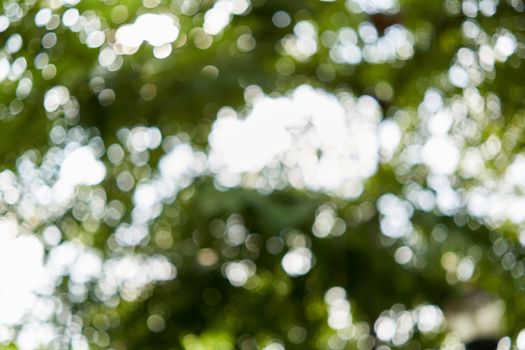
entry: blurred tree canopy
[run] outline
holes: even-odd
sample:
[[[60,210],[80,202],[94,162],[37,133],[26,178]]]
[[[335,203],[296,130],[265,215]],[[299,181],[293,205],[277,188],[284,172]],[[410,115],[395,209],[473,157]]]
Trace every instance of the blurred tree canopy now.
[[[525,136],[525,70],[520,66],[525,56],[525,5],[522,0],[142,0],[4,0],[0,10],[0,345],[1,349],[395,349],[460,349],[476,338],[499,339],[498,349],[525,349]]]

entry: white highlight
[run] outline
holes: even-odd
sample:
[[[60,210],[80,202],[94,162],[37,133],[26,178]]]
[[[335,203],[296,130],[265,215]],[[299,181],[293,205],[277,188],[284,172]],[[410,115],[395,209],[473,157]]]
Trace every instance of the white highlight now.
[[[61,165],[60,172],[60,180],[67,184],[76,185],[95,185],[101,182],[104,178],[106,173],[106,169],[102,162],[96,159],[90,147],[80,147],[67,154]]]
[[[19,324],[28,310],[32,307],[35,301],[35,295],[32,293],[38,288],[44,277],[43,262],[43,247],[39,240],[32,236],[25,235],[17,236],[18,228],[18,224],[13,220],[3,218],[0,222],[1,227],[0,236],[0,324]]]
[[[117,44],[131,50],[136,49],[145,41],[155,47],[159,47],[171,43],[176,40],[179,34],[179,30],[178,23],[173,16],[166,14],[143,14],[138,17],[134,23],[121,26],[117,31],[115,36]],[[133,53],[134,51],[129,52]]]
[[[287,274],[293,277],[304,275],[309,272],[312,267],[312,259],[313,257],[312,252],[307,248],[302,247],[293,249],[286,254],[283,258],[281,263],[283,268]]]
[[[222,109],[209,137],[211,149],[209,153],[210,170],[218,175],[217,182],[226,187],[238,185],[242,174],[260,172],[273,176],[281,187],[284,181],[296,188],[308,188],[314,190],[322,190],[344,197],[357,197],[361,192],[363,180],[374,174],[377,168],[379,143],[377,129],[381,114],[378,104],[375,100],[368,96],[356,98],[348,94],[343,94],[338,97],[305,85],[298,88],[288,97],[271,98],[263,97],[255,100],[253,110],[243,119],[238,118],[234,111]],[[264,185],[264,176],[257,175],[260,184]]]

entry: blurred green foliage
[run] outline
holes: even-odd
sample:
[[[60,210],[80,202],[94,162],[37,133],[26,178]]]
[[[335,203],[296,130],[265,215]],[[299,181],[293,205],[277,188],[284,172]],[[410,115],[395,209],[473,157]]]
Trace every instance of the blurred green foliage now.
[[[50,348],[76,348],[68,339],[74,322],[90,348],[135,349],[321,349],[454,348],[476,336],[516,337],[525,324],[525,264],[520,236],[524,220],[478,213],[469,208],[469,190],[483,188],[489,196],[523,149],[524,92],[525,22],[523,0],[369,1],[185,0],[103,1],[11,1],[1,3],[9,25],[1,31],[0,59],[8,61],[12,71],[16,59],[23,57],[27,65],[20,74],[6,73],[0,84],[0,169],[23,176],[22,159],[29,159],[39,168],[55,149],[65,149],[71,138],[56,142],[52,133],[64,132],[81,144],[103,143],[99,156],[107,170],[101,184],[75,186],[75,198],[62,210],[30,218],[21,213],[21,202],[7,203],[0,190],[0,216],[15,217],[19,225],[39,237],[51,225],[61,228],[61,243],[76,242],[97,252],[104,262],[123,256],[147,257],[164,256],[176,269],[176,277],[144,284],[135,295],[119,287],[115,297],[103,298],[96,278],[86,283],[81,297],[75,296],[75,284],[66,273],[58,279],[53,295],[62,301],[75,321],[64,322],[58,315],[46,321],[66,336],[46,345]],[[155,179],[160,160],[170,151],[170,144],[189,143],[195,152],[209,152],[209,134],[220,110],[227,105],[246,117],[252,107],[245,94],[254,85],[269,96],[284,96],[303,83],[333,93],[351,92],[354,96],[371,96],[379,103],[382,121],[394,120],[403,132],[399,146],[391,156],[380,159],[376,173],[363,181],[363,190],[355,198],[287,185],[262,190],[243,182],[229,189],[217,183],[212,172],[196,176],[176,194],[164,198],[158,214],[146,222],[148,235],[137,244],[120,244],[114,235],[120,224],[133,222],[133,208],[143,199],[132,197],[137,185]],[[435,177],[430,165],[409,159],[410,146],[423,146],[430,137],[423,102],[430,91],[438,91],[445,106],[459,101],[468,111],[463,115],[452,107],[454,124],[446,134],[456,139],[461,162],[470,150],[484,150],[483,173],[468,175],[461,167],[443,177]],[[117,52],[111,64],[103,64],[102,50],[115,47],[118,28],[145,13],[169,14],[175,18],[179,36],[167,44],[172,50],[168,57],[155,58],[153,46],[144,42],[130,56]],[[412,234],[401,237],[388,237],[378,201],[389,193],[410,203]],[[124,131],[143,126],[159,128],[164,146],[136,153],[127,145]],[[365,46],[382,38],[394,27],[409,33],[409,54],[401,49],[383,60],[381,55],[393,42],[365,56]],[[229,15],[225,27],[214,34],[204,32],[206,14],[219,3],[248,4],[243,12]],[[315,49],[304,57],[286,47],[286,38],[297,34],[297,24],[304,22],[315,28]],[[461,197],[450,211],[445,205],[420,206],[411,194],[421,190],[439,202],[440,190],[435,178],[447,180],[453,194]],[[334,44],[343,29],[351,29],[362,56],[353,62],[335,59]],[[305,247],[312,254],[307,272],[293,277],[282,267],[286,252]],[[332,322],[326,292],[340,286],[347,292],[339,302],[351,321],[343,328]],[[343,227],[341,232],[322,238],[312,233],[322,208],[328,209]],[[381,327],[380,318],[394,320],[404,312],[412,318],[406,337],[396,338]],[[51,87],[66,87],[69,107],[46,108],[44,104]],[[96,24],[77,29],[65,24],[65,12],[71,10]],[[244,240],[237,244],[228,243],[227,226],[242,226]],[[249,275],[237,285],[228,278],[228,266],[234,266]],[[82,214],[97,198],[103,198],[104,215]],[[515,41],[510,53],[496,43],[506,32]],[[119,144],[124,160],[112,161],[108,147]],[[104,40],[98,44],[89,44],[90,30],[103,32]],[[496,319],[496,330],[469,329],[478,327],[488,318]],[[23,38],[20,49],[10,49],[7,43],[17,33]],[[135,178],[126,191],[118,182],[124,172]],[[451,67],[457,65],[468,77],[466,84],[457,80]],[[365,39],[363,24],[376,28],[377,39]],[[43,9],[50,9],[48,22],[38,25],[35,21]],[[514,183],[512,200],[523,197],[523,189]],[[20,93],[23,78],[31,80],[30,92]],[[290,23],[279,25],[275,14],[287,15]],[[59,176],[56,168],[46,181],[51,186]],[[111,204],[121,212],[111,219]],[[46,255],[57,246],[45,243]],[[438,323],[425,327],[426,317]],[[398,320],[393,331],[407,324]],[[20,323],[12,328],[15,333],[24,327]],[[502,195],[491,201],[506,201]],[[492,155],[490,144],[498,145]],[[421,309],[434,304],[438,309]]]

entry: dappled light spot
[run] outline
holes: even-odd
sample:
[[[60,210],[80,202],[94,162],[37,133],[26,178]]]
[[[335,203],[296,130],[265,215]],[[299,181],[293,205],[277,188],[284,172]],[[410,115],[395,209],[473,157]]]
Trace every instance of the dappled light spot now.
[[[246,260],[235,262],[230,262],[223,265],[223,273],[228,280],[233,286],[238,287],[244,286],[250,277],[254,275],[256,267],[252,261]]]
[[[360,63],[363,59],[369,63],[378,64],[400,60],[408,60],[414,55],[414,39],[412,34],[407,29],[400,25],[396,25],[388,27],[383,36],[379,36],[376,28],[370,23],[366,22],[361,24],[357,32],[352,28],[347,27],[340,29],[334,42],[329,44],[330,48],[330,58],[335,62],[341,64],[349,64],[356,65]]]
[[[399,4],[397,0],[347,0],[346,4],[349,9],[355,12],[365,12],[369,14],[382,13],[394,13],[399,11]]]
[[[422,150],[422,159],[425,164],[428,165],[432,172],[439,174],[449,174],[455,172],[459,159],[459,150],[451,139],[447,137],[441,137],[437,136],[429,139],[424,146]]]
[[[206,33],[212,35],[218,35],[230,22],[233,15],[241,15],[249,9],[250,5],[249,0],[217,0],[212,8],[207,11],[204,16],[204,21],[203,28]]]
[[[324,238],[330,235],[335,236],[339,236],[343,234],[346,229],[346,225],[345,221],[337,216],[334,209],[332,205],[327,204],[322,206],[318,209],[312,229],[312,233],[316,236],[320,238]]]
[[[2,311],[0,314],[0,324],[19,324],[23,323],[25,314],[35,305],[36,297],[35,293],[45,280],[46,274],[43,265],[43,259],[44,251],[41,243],[34,236],[18,234],[18,223],[11,219],[2,219],[0,222],[0,227],[2,234],[0,236],[0,307]]]
[[[61,165],[60,172],[60,180],[66,184],[77,185],[83,184],[86,185],[95,185],[99,183],[104,179],[106,172],[105,166],[101,162],[97,160],[89,147],[81,147],[71,151],[69,154],[67,154]]]
[[[317,52],[318,48],[317,39],[317,29],[313,23],[306,21],[299,21],[294,27],[294,35],[289,35],[283,38],[282,45],[287,53],[300,61],[306,61]]]
[[[380,340],[387,343],[391,343],[396,346],[401,346],[407,343],[415,333],[416,329],[423,333],[438,332],[445,324],[444,316],[440,308],[434,305],[421,305],[412,310],[407,310],[401,305],[395,305],[389,310],[382,313],[377,319],[374,324],[374,330]]]
[[[313,266],[313,256],[311,250],[307,248],[303,247],[294,248],[285,254],[281,262],[281,264],[286,273],[293,277],[295,277],[307,274]]]
[[[398,198],[391,194],[385,194],[379,198],[377,205],[382,217],[380,223],[382,233],[391,238],[398,238],[412,234],[413,227],[410,219],[413,213],[413,208],[410,203]]]
[[[518,335],[516,341],[516,345],[519,350],[525,349],[525,330],[521,330]]]
[[[115,35],[116,43],[116,49],[119,54],[132,54],[141,46],[144,41],[155,47],[160,47],[173,42],[177,39],[179,32],[178,22],[175,16],[165,14],[142,14],[131,24],[127,24],[119,27]]]
[[[350,303],[346,299],[346,291],[341,287],[333,287],[326,292],[324,296],[324,300],[328,307],[328,325],[332,328],[336,330],[342,330],[348,328],[352,325],[352,320],[351,307]]]
[[[291,96],[275,98],[264,97],[255,101],[253,109],[245,119],[239,119],[235,113],[226,113],[215,122],[210,137],[210,169],[219,175],[218,179],[231,178],[234,183],[221,183],[228,188],[239,183],[231,177],[243,173],[263,171],[279,181],[272,186],[281,186],[279,177],[284,176],[285,181],[294,187],[328,191],[346,197],[357,197],[360,193],[363,180],[375,173],[378,160],[378,151],[377,128],[381,113],[375,100],[367,96],[357,98],[343,93],[339,98],[307,86],[302,86],[295,90]],[[254,183],[256,187],[263,186],[264,182],[260,181]]]

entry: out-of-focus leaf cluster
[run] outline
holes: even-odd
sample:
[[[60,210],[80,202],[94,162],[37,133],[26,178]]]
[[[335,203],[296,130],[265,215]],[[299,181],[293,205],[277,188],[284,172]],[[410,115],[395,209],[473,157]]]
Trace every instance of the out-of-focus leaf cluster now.
[[[103,1],[87,0],[3,1],[0,18],[0,236],[5,231],[4,252],[33,249],[35,261],[18,256],[27,273],[39,275],[31,284],[0,266],[0,347],[13,348],[88,349],[314,349],[461,348],[462,344],[482,335],[500,339],[501,349],[525,349],[523,291],[525,287],[525,221],[523,135],[525,28],[522,0],[370,1],[183,0]],[[17,298],[3,290],[24,291],[28,303],[2,314],[2,306]]]

